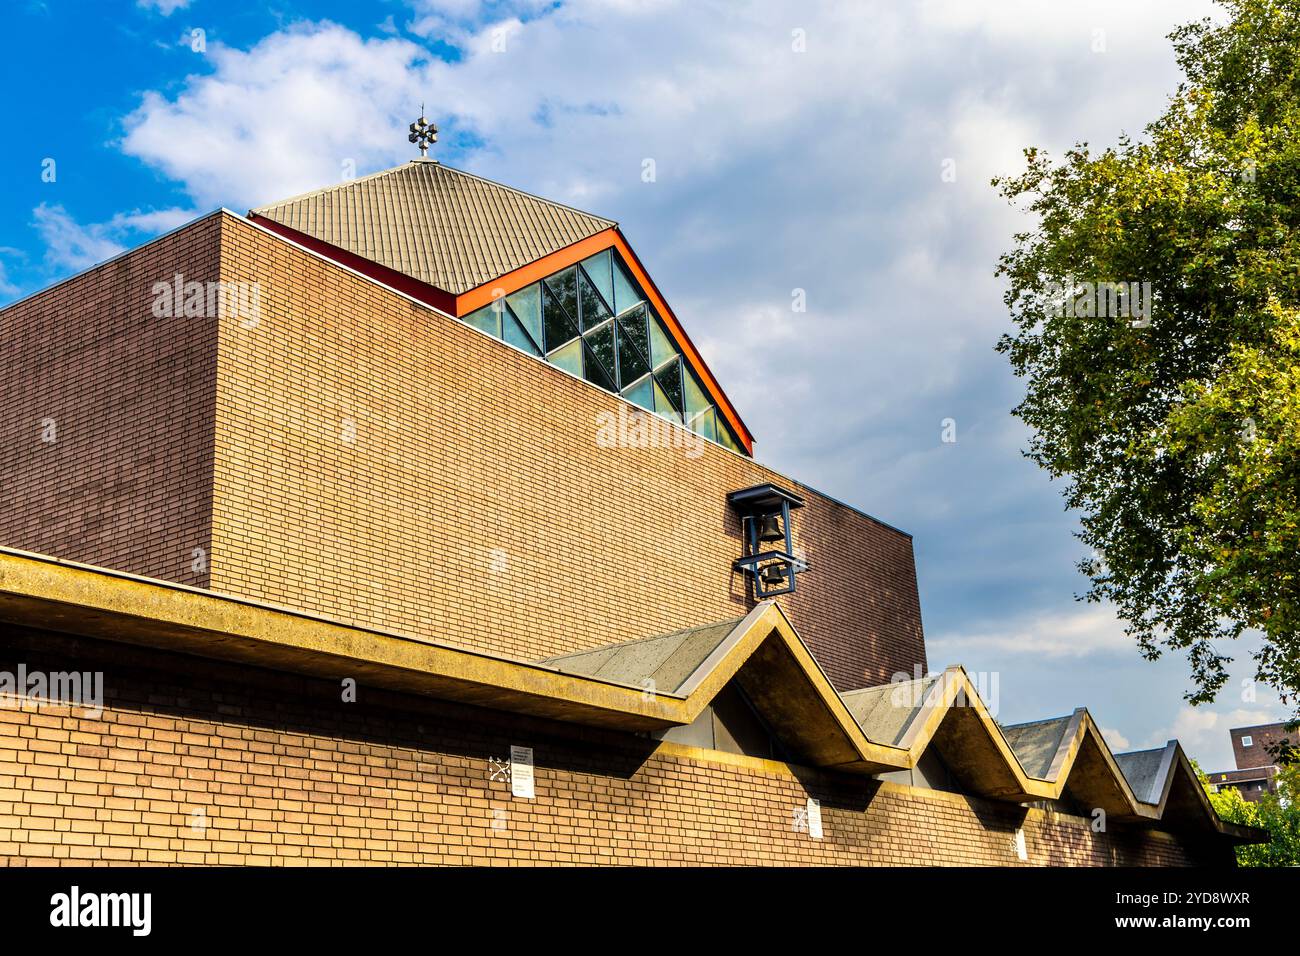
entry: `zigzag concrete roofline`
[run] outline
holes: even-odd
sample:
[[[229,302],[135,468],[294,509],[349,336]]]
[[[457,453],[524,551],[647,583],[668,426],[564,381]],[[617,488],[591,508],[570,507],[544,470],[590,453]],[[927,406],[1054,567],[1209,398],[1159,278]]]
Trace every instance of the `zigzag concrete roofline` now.
[[[350,625],[262,603],[0,547],[0,621],[10,625],[51,630],[326,677],[348,672],[377,687],[611,730],[644,732],[691,724],[729,682],[735,680],[791,753],[813,768],[869,775],[912,768],[932,748],[978,796],[1017,803],[1057,800],[1070,791],[1115,820],[1160,828],[1209,830],[1233,842],[1262,842],[1263,833],[1219,820],[1176,740],[1159,751],[1113,755],[1086,709],[1045,724],[1060,734],[1045,763],[1026,740],[1026,724],[1002,729],[991,716],[964,668],[954,666],[923,682],[919,707],[907,681],[838,695],[777,603],[764,601],[741,619],[534,663]],[[636,678],[647,671],[676,674],[663,691],[648,694]],[[1043,767],[1038,777],[1027,772],[1021,759]],[[1021,744],[1020,757],[1008,738]]]

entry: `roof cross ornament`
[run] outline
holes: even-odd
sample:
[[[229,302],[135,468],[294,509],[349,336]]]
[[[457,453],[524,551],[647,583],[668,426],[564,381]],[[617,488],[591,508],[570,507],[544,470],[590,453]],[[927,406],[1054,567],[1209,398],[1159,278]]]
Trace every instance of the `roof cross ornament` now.
[[[422,158],[426,158],[429,145],[437,142],[437,127],[428,121],[424,115],[424,104],[421,103],[421,114],[418,120],[410,124],[408,142],[418,144]]]

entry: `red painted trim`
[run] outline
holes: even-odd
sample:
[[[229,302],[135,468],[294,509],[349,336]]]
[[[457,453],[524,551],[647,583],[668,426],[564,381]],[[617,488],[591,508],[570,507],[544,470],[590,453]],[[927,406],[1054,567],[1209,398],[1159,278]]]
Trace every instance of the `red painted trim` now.
[[[455,315],[456,297],[446,292],[391,268],[367,259],[267,218],[250,213],[249,217],[260,225],[310,250],[333,260],[448,314]]]

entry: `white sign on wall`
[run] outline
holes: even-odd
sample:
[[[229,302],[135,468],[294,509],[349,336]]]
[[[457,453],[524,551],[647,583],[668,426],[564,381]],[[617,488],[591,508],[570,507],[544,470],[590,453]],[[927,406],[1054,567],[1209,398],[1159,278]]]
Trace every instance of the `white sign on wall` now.
[[[820,802],[816,799],[809,797],[807,803],[807,812],[808,830],[811,837],[815,839],[823,839],[823,832]]]
[[[511,759],[511,771],[510,775],[512,795],[519,798],[530,799],[535,798],[534,781],[534,757],[533,748],[512,745],[510,749]]]

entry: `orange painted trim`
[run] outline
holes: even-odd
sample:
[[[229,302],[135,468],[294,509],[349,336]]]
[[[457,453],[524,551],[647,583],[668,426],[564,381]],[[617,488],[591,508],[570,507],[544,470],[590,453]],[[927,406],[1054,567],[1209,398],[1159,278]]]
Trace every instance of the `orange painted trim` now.
[[[646,294],[649,302],[666,326],[687,360],[698,373],[715,404],[751,456],[753,452],[753,435],[741,419],[691,340],[634,252],[616,227],[611,227],[455,297],[453,314],[462,317],[504,295],[509,295],[528,285],[606,249],[616,250]]]

